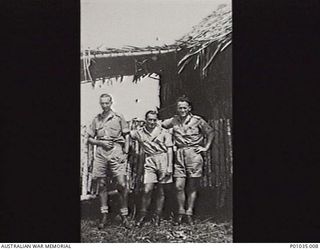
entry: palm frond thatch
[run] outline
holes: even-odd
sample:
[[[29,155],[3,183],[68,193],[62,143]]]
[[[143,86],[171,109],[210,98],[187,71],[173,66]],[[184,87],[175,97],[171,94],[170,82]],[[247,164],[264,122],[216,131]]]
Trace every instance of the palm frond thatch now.
[[[226,49],[232,43],[232,15],[231,6],[225,4],[220,6],[191,30],[190,32],[179,39],[173,44],[164,44],[161,46],[150,46],[140,47],[129,45],[119,48],[103,48],[101,44],[97,49],[86,49],[81,51],[81,60],[88,62],[84,66],[84,71],[86,74],[85,79],[88,79],[92,81],[88,67],[92,59],[96,57],[114,57],[123,56],[134,57],[138,55],[148,55],[183,51],[183,57],[177,63],[179,74],[183,72],[187,65],[194,61],[193,69],[199,68],[202,76],[203,77],[207,76],[207,72],[208,68],[218,54]]]
[[[81,51],[81,57],[82,57],[88,56],[89,53],[91,56],[102,56],[115,55],[119,55],[135,53],[151,53],[149,54],[161,52],[162,53],[167,52],[165,51],[179,50],[179,46],[175,44],[171,45],[167,45],[165,44],[162,46],[154,46],[138,47],[130,45],[127,45],[121,48],[108,48],[110,47],[103,49],[86,49]]]
[[[214,58],[218,53],[222,51],[231,44],[232,40],[232,16],[231,5],[224,4],[220,6],[208,16],[201,21],[198,25],[194,26],[192,30],[181,38],[176,41],[176,45],[181,48],[187,50],[186,55],[178,62],[178,66],[187,66],[184,62],[189,61],[190,63],[190,58],[196,57],[196,65],[193,67],[195,68],[199,65],[199,61],[202,61],[201,65],[206,65],[201,69],[204,74],[208,67],[212,62]],[[207,57],[211,58],[208,60],[205,58]],[[179,72],[182,72],[181,67]],[[212,56],[210,52],[213,52]],[[206,53],[202,52],[206,51]]]

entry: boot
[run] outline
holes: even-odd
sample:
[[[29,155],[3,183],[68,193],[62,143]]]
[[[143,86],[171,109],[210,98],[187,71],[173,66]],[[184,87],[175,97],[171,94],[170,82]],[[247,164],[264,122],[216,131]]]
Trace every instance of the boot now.
[[[193,219],[192,215],[187,215],[187,221],[189,225],[193,226],[195,224]]]
[[[129,216],[123,215],[121,216],[122,220],[122,225],[126,228],[130,228],[130,224],[127,217]]]
[[[99,224],[98,225],[98,229],[103,229],[106,225],[108,221],[108,215],[107,213],[103,213],[102,216],[102,217]]]
[[[183,215],[182,214],[178,214],[175,219],[174,225],[181,225],[182,223]]]
[[[160,215],[158,214],[156,214],[154,218],[154,222],[156,226],[160,226],[161,220]]]
[[[136,222],[136,226],[139,227],[140,227],[145,223],[146,217],[143,213],[141,216],[140,214],[140,216]]]

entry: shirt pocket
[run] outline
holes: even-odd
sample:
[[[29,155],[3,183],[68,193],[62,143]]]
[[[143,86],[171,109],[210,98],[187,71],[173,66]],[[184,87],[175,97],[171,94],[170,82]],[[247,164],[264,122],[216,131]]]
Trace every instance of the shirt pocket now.
[[[190,127],[188,127],[186,131],[186,134],[189,135],[194,135],[199,134],[199,130],[198,127],[194,126]]]
[[[120,128],[117,128],[112,127],[108,128],[108,131],[111,137],[118,137],[120,134]]]
[[[96,134],[98,137],[102,137],[106,135],[105,133],[105,129],[102,127],[96,129]]]

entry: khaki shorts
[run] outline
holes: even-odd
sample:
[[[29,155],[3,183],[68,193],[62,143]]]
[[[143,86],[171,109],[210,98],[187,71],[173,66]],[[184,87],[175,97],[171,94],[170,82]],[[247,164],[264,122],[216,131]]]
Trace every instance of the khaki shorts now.
[[[144,184],[151,183],[162,183],[160,184],[172,183],[172,175],[168,176],[166,176],[166,174],[168,163],[167,153],[163,153],[151,156],[147,156],[145,159],[144,170]]]
[[[93,179],[99,178],[110,177],[116,177],[122,175],[127,175],[127,158],[122,149],[122,145],[115,143],[114,142],[114,146],[111,150],[106,150],[100,147],[97,147],[96,156],[94,160],[93,167]]]
[[[175,157],[174,172],[173,177],[201,177],[202,175],[203,158],[202,158],[201,154],[198,154],[194,151],[195,147],[186,147],[182,148],[178,148],[176,152]]]

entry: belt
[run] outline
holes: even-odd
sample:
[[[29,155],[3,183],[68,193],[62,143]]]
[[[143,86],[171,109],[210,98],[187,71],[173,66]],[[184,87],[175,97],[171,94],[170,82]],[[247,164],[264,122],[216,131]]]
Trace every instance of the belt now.
[[[124,142],[123,143],[121,142],[111,140],[113,139],[108,139],[101,137],[102,138],[97,137],[98,140],[107,141],[109,141],[113,143],[113,146],[107,149],[101,146],[98,146],[98,148],[100,148],[105,151],[107,152],[115,148],[113,147],[116,145],[117,145],[121,147],[123,146]]]
[[[168,153],[166,152],[156,152],[158,153],[150,154],[145,153],[147,154],[145,154],[147,158],[148,157],[159,155]]]
[[[102,137],[97,137],[98,140],[106,141],[110,141],[114,143],[123,144],[126,142],[122,141],[124,142],[120,141],[109,139]]]
[[[181,145],[176,147],[179,149],[184,148],[191,148],[198,147],[198,145]]]

